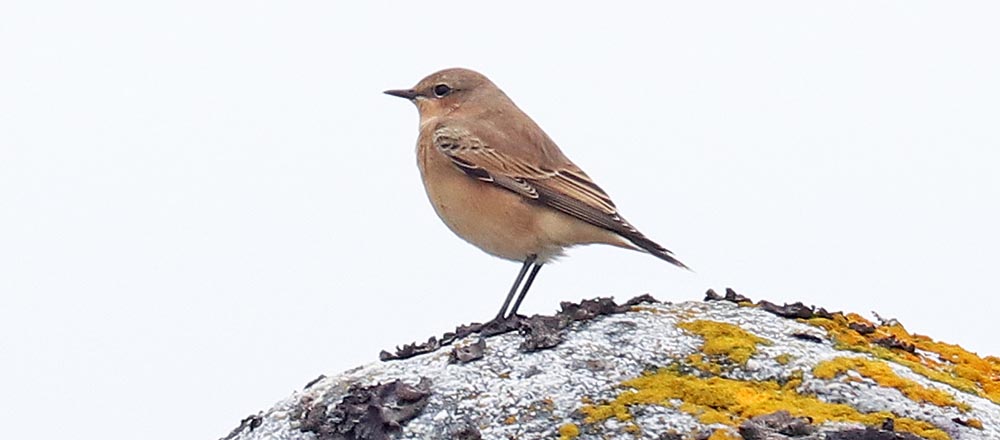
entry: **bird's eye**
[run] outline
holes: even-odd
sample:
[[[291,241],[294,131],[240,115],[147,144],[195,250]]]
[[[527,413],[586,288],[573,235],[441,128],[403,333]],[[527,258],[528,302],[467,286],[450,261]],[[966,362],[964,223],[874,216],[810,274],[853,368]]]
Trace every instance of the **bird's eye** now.
[[[448,85],[444,84],[437,84],[433,90],[435,95],[439,98],[446,96],[452,92],[452,89]]]

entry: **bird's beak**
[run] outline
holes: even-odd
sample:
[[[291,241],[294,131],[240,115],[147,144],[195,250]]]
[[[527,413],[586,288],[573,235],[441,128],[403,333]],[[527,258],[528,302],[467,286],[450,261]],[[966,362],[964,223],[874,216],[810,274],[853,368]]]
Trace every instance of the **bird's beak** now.
[[[419,93],[412,89],[405,90],[388,90],[383,92],[389,95],[409,99],[407,100],[412,100],[419,96]]]

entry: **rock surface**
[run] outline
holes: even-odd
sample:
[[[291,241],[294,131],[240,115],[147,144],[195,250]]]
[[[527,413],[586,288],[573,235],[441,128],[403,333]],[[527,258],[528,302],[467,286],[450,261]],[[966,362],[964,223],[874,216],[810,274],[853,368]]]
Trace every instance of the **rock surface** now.
[[[441,347],[437,339],[383,356],[386,360],[318,379],[268,410],[245,419],[225,440],[448,439],[849,439],[1000,439],[1000,358],[982,358],[953,346],[908,333],[897,322],[873,323],[854,315],[834,314],[800,305],[780,306],[762,301],[756,305],[730,291],[725,298],[710,292],[710,302],[666,303],[635,301],[619,306],[607,300],[563,305],[563,312],[552,317],[523,318],[499,333],[485,338],[482,325],[441,338],[452,346]]]

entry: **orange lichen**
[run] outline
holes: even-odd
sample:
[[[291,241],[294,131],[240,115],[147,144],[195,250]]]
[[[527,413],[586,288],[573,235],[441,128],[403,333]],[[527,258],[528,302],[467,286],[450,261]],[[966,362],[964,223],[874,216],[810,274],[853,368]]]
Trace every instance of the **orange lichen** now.
[[[911,334],[900,324],[895,322],[876,325],[855,314],[842,314],[838,313],[829,318],[812,318],[804,322],[824,328],[833,339],[837,348],[872,354],[876,357],[906,366],[916,373],[935,381],[943,383],[965,392],[986,398],[1000,405],[1000,359],[991,356],[981,357],[958,346],[936,341],[926,336]],[[857,328],[867,328],[863,335]]]
[[[912,400],[942,406],[951,406],[966,411],[970,409],[969,405],[956,401],[952,395],[943,391],[926,387],[914,381],[900,377],[886,362],[857,357],[839,357],[834,359],[821,362],[813,368],[813,376],[822,379],[830,379],[850,371],[854,371],[861,375],[874,381],[881,386],[895,388]]]
[[[751,417],[773,413],[780,410],[787,410],[794,416],[809,416],[815,423],[836,422],[854,422],[869,425],[877,425],[887,418],[894,418],[897,431],[906,432],[931,440],[949,440],[949,435],[929,422],[897,416],[888,412],[862,413],[849,405],[824,402],[813,396],[800,394],[789,384],[782,385],[774,381],[743,381],[718,377],[703,378],[670,370],[661,370],[622,383],[627,389],[611,401],[601,404],[584,406],[581,410],[587,423],[598,423],[613,417],[621,421],[628,421],[632,419],[630,407],[636,405],[653,405],[672,406],[671,400],[677,399],[682,402],[679,409],[695,416],[703,423],[719,423],[734,427]]]
[[[577,438],[580,434],[580,429],[576,424],[568,423],[561,426],[558,431],[559,435],[559,440],[571,440]]]

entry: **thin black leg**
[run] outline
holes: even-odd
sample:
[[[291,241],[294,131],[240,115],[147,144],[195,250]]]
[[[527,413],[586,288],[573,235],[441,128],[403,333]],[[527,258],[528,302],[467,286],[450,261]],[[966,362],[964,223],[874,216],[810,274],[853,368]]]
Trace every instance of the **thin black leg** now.
[[[524,285],[507,318],[511,318],[515,316],[518,309],[526,295],[532,284],[537,274],[541,268],[543,264],[535,264],[532,270],[525,281]]]
[[[525,261],[499,312],[495,319],[499,321],[503,319],[506,311],[519,287],[529,268],[534,262],[538,256],[530,255]]]

